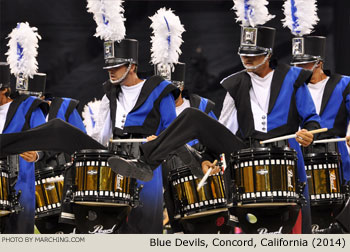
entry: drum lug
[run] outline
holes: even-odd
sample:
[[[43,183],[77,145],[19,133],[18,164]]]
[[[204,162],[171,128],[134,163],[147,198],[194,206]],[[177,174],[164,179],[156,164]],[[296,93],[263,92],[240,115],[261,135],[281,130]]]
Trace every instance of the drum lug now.
[[[24,209],[20,204],[19,200],[22,192],[20,189],[16,195],[16,190],[14,189],[12,189],[11,193],[13,208],[12,212],[15,212],[17,214],[23,210]]]
[[[347,183],[344,182],[342,188],[343,193],[345,194],[345,198],[348,198],[350,195],[350,189],[349,182]]]
[[[64,201],[65,203],[69,203],[74,202],[74,196],[73,192],[72,187],[71,185],[67,190],[66,193],[66,197],[65,195]]]
[[[233,179],[231,187],[231,191],[233,192],[232,197],[232,201],[233,205],[237,205],[240,200],[240,195],[244,192],[244,188],[242,187],[238,187],[235,182]]]
[[[306,200],[303,194],[306,184],[306,182],[297,182],[297,192],[299,195],[299,202],[303,207],[306,203]]]
[[[138,188],[137,186],[135,192],[135,196],[134,196],[132,201],[131,202],[131,206],[136,208],[137,207],[142,206],[142,202],[141,204],[140,199],[139,197],[140,193],[143,188],[144,185],[141,184]]]

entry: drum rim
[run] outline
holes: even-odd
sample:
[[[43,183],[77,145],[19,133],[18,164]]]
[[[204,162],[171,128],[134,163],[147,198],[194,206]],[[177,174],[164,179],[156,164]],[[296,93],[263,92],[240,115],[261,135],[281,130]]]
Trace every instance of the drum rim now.
[[[36,181],[42,179],[49,177],[52,177],[59,176],[59,174],[62,175],[64,174],[64,168],[60,169],[57,169],[61,167],[62,166],[57,166],[55,167],[51,166],[47,166],[43,168],[39,168],[35,169],[35,179]],[[53,176],[50,176],[51,175]]]
[[[334,151],[331,151],[327,152],[318,152],[320,153],[314,152],[310,153],[306,153],[303,155],[305,159],[306,158],[314,158],[323,157],[324,160],[325,158],[325,154],[327,153],[328,155],[326,156],[331,157],[340,157],[340,154],[338,152]]]
[[[109,150],[101,149],[84,149],[82,150],[77,151],[73,154],[75,155],[80,154],[102,154],[100,153],[105,154],[112,154]]]
[[[195,178],[193,179],[197,179],[201,180],[202,179],[196,176],[192,173],[190,167],[185,165],[183,166],[178,167],[180,168],[173,169],[169,171],[168,176],[170,181],[174,181],[176,179],[192,176]],[[219,172],[215,174],[211,174],[207,177],[222,176],[221,172]],[[180,173],[181,175],[185,175],[184,176],[180,176]],[[178,174],[179,176],[177,176]],[[203,175],[204,177],[204,174]]]
[[[260,153],[267,152],[281,153],[288,152],[295,153],[297,152],[293,149],[288,147],[289,146],[279,147],[275,146],[271,147],[266,147],[265,145],[265,147],[247,148],[246,148],[233,152],[233,155],[248,154],[256,152]]]

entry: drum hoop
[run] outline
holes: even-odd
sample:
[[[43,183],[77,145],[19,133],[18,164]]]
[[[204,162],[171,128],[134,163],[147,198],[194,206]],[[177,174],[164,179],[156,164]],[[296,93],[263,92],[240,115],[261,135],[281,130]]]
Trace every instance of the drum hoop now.
[[[275,147],[264,147],[250,148],[242,149],[233,153],[235,155],[239,154],[239,155],[243,154],[260,153],[272,153],[270,154],[279,153],[292,153],[290,154],[296,153],[296,151],[286,146],[284,147],[277,147],[273,146]]]
[[[55,167],[50,166],[48,167],[40,168],[35,170],[35,180],[38,180],[50,177],[54,177],[56,176],[63,175],[64,171],[64,170],[61,166],[57,166]]]
[[[327,154],[327,157],[332,157],[330,158],[334,157],[335,158],[340,157],[339,153],[335,151],[330,151],[332,152],[328,152],[312,153],[308,153],[304,154],[304,158],[313,158],[322,159],[326,159],[325,154]]]
[[[110,154],[112,153],[108,150],[100,149],[84,149],[79,151],[78,151],[74,153],[74,155],[81,154]]]

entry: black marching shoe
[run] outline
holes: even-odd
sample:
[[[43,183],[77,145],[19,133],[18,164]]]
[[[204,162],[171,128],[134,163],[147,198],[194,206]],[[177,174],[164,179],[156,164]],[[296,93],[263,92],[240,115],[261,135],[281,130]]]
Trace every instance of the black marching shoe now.
[[[112,156],[107,160],[110,167],[113,172],[120,175],[137,179],[146,182],[151,180],[153,176],[153,171],[150,165],[149,165],[141,160],[135,160],[137,159],[129,160],[116,156]]]
[[[202,166],[201,166],[203,159],[199,152],[190,146],[186,144],[178,149],[177,152],[180,158],[184,164],[185,165],[189,167],[193,175],[197,177],[198,178],[202,178],[204,175],[202,170]]]

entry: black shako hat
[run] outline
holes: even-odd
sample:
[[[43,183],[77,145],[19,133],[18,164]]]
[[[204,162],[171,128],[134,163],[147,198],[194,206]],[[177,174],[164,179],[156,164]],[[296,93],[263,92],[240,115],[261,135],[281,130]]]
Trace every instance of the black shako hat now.
[[[241,56],[257,56],[267,54],[268,52],[272,52],[274,45],[276,29],[271,27],[260,26],[256,27],[246,27],[242,27],[241,32],[241,37],[240,46],[237,53]]]
[[[16,82],[16,91],[17,91],[21,94],[31,95],[35,96],[40,97],[45,93],[46,81],[46,74],[44,73],[37,73],[33,75],[33,78],[24,78],[20,76],[17,77]]]
[[[304,37],[296,37],[292,39],[292,59],[291,64],[304,64],[314,62],[315,62],[319,60],[325,61],[326,46],[326,37],[320,36],[306,36]]]
[[[0,62],[0,88],[10,87],[10,68],[8,63],[4,62]]]
[[[134,64],[138,64],[138,41],[134,39],[124,39],[119,42],[119,43],[115,41],[105,41],[104,44],[104,55],[105,65],[102,69],[109,69],[116,68],[129,63]]]
[[[174,84],[179,83],[184,84],[185,79],[186,65],[185,63],[179,62],[175,64],[174,63],[174,67],[173,72],[170,65],[171,64],[161,64],[155,65],[154,69],[155,71],[155,75],[156,75],[160,76],[169,81],[173,82]]]

